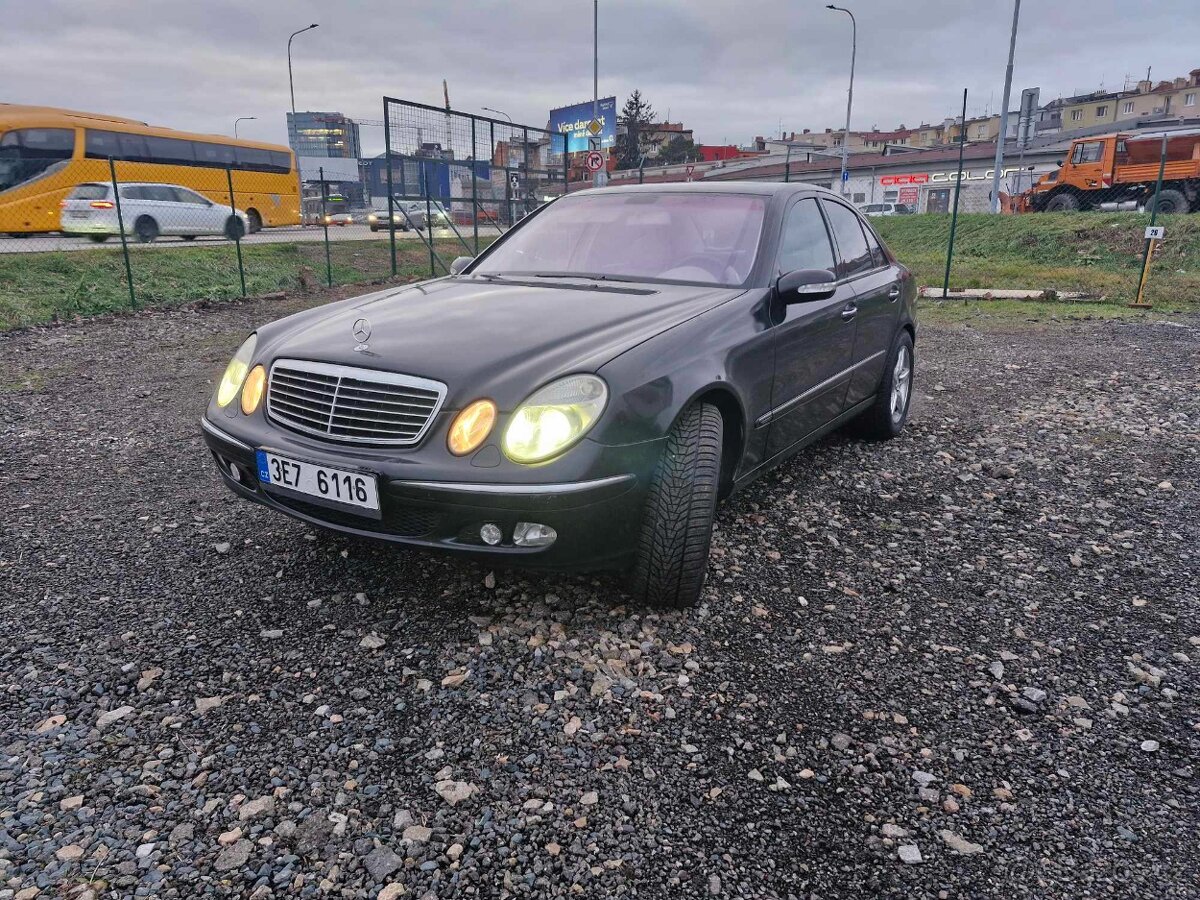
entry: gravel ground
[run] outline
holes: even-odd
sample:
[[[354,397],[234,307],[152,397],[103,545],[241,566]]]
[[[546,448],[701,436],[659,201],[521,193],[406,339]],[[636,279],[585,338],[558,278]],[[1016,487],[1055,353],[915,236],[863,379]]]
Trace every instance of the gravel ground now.
[[[927,326],[920,337],[915,415],[904,437],[884,446],[831,437],[722,507],[703,604],[688,613],[659,614],[626,605],[614,580],[507,572],[325,536],[225,493],[202,446],[196,422],[227,356],[253,324],[302,305],[280,300],[153,314],[0,337],[0,897],[357,897],[1200,897],[1198,512],[1200,321]]]

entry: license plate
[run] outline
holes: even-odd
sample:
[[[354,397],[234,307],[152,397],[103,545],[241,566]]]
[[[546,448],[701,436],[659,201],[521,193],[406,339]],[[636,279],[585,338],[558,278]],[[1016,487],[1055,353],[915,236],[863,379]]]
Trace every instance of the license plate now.
[[[81,211],[76,211],[72,212],[69,212],[69,217],[74,218],[85,218],[89,217],[89,213]]]
[[[315,498],[319,500],[378,513],[380,508],[376,476],[353,471],[349,471],[280,456],[264,450],[257,450],[258,479],[263,484]]]

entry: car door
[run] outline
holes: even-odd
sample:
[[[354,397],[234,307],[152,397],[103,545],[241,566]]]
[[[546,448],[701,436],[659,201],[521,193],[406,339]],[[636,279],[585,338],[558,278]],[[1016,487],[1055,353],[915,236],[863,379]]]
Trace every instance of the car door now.
[[[222,234],[225,220],[229,213],[227,207],[220,207],[198,194],[186,188],[174,187],[174,192],[179,203],[179,208],[190,229],[185,233],[194,234]]]
[[[846,399],[847,407],[855,405],[873,394],[879,382],[899,315],[901,288],[899,281],[900,270],[891,264],[869,224],[851,208],[835,200],[823,199],[822,203],[831,226],[844,274],[856,293],[857,324],[852,362],[854,369]]]
[[[783,452],[841,413],[851,372],[856,310],[854,288],[840,278],[831,297],[788,304],[775,303],[776,358],[770,411],[758,423],[769,423],[767,458]],[[837,264],[826,221],[815,198],[807,197],[793,202],[784,215],[775,275],[799,269],[826,269],[837,272]]]

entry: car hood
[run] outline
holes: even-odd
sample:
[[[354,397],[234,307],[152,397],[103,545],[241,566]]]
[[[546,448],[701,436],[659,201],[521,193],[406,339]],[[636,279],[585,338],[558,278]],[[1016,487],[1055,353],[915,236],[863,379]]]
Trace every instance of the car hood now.
[[[593,371],[623,352],[672,327],[741,294],[743,290],[679,285],[598,285],[588,282],[504,283],[466,277],[442,279],[352,299],[305,312],[260,330],[260,357],[268,363],[279,358],[297,358],[397,372],[443,381],[450,388],[447,400],[450,409],[481,396],[492,397],[502,409],[511,409],[533,390],[552,378],[572,372]],[[361,318],[367,318],[371,331],[366,350],[355,350],[354,324]]]

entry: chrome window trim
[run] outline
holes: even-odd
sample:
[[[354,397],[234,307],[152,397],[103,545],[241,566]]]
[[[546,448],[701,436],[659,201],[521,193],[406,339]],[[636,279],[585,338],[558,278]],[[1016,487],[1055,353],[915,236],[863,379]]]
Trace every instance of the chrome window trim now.
[[[280,357],[271,363],[266,393],[266,409],[268,419],[278,426],[325,440],[348,444],[379,446],[415,446],[425,437],[441,410],[448,392],[447,385],[439,381],[394,372]],[[283,418],[277,417],[273,408],[271,396],[271,385],[277,367],[339,379],[334,388],[331,401],[331,410],[335,409],[342,379],[351,379],[364,382],[422,389],[436,394],[436,399],[427,419],[418,432],[410,438],[372,438],[337,434],[296,423],[285,414]]]

